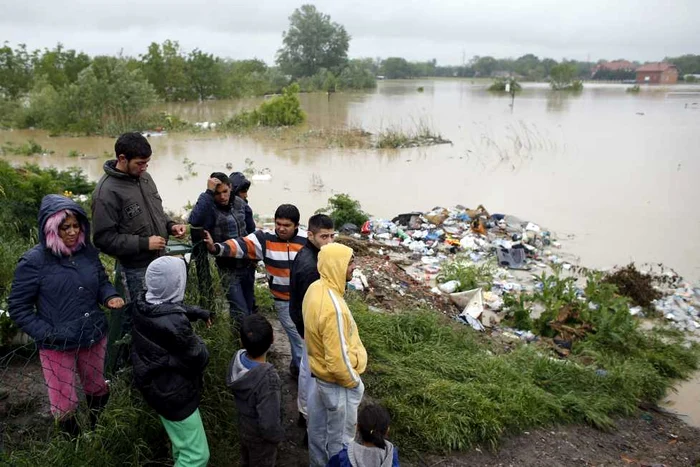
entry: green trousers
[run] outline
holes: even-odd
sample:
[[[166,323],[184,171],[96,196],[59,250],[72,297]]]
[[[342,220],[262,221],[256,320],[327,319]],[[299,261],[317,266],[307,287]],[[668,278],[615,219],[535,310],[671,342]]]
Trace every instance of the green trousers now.
[[[171,421],[164,418],[160,417],[164,427],[171,441],[174,461],[174,467],[205,467],[208,463],[210,453],[199,409],[197,409],[193,414],[181,421]]]

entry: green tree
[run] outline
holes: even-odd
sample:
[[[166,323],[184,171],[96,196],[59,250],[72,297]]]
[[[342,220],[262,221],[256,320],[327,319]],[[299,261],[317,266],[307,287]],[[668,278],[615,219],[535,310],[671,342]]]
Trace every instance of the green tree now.
[[[404,58],[398,57],[389,57],[382,62],[379,73],[389,79],[401,79],[410,78],[412,70],[410,65]]]
[[[330,16],[319,12],[314,5],[307,4],[295,10],[289,18],[290,22],[289,29],[283,33],[283,47],[277,51],[277,63],[284,72],[296,78],[315,75],[321,68],[329,69],[335,74],[339,73],[346,64],[350,37],[343,26],[331,21]]]
[[[493,72],[498,71],[498,62],[495,58],[488,56],[484,57],[474,56],[471,62],[471,66],[474,71],[476,76],[483,77],[487,77],[491,76]]]
[[[90,65],[91,61],[90,57],[84,53],[78,53],[74,50],[65,50],[62,44],[58,43],[56,47],[52,50],[46,49],[41,53],[35,50],[33,58],[33,72],[35,77],[42,76],[46,77],[48,83],[57,89],[63,87],[76,81],[80,72]]]
[[[30,57],[24,44],[21,44],[13,50],[6,41],[0,51],[0,98],[15,99],[28,92],[32,84],[32,66]]]
[[[555,90],[561,90],[569,88],[572,86],[577,75],[577,69],[574,63],[564,63],[564,62],[552,67],[550,74],[550,85]]]
[[[663,61],[674,64],[678,68],[679,76],[683,76],[686,74],[700,74],[700,55],[687,54],[677,57],[666,57]]]
[[[222,67],[219,59],[210,54],[206,54],[198,49],[194,49],[188,56],[187,61],[187,73],[191,86],[192,90],[198,99],[202,101],[212,97],[223,97],[222,84],[223,80],[222,73]]]
[[[140,56],[141,60],[141,65],[144,75],[153,86],[159,96],[168,101],[188,100],[194,97],[187,73],[187,61],[177,41],[165,40],[161,46],[156,43],[150,45],[146,54]]]
[[[354,59],[349,62],[348,67],[345,67],[338,78],[338,87],[341,89],[359,89],[372,88],[376,87],[375,73],[373,70],[374,64],[372,59]]]

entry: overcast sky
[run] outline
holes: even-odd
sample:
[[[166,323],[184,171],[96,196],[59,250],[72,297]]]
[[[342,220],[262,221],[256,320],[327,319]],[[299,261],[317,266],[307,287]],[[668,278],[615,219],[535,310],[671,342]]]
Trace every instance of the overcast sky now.
[[[687,53],[700,54],[700,0],[421,0],[325,0],[313,2],[317,8],[345,27],[352,37],[350,48],[350,57],[378,57],[401,56],[411,60],[437,59],[439,64],[461,64],[463,55],[468,59],[475,55],[492,55],[498,57],[517,57],[529,52],[544,57],[586,60],[625,58],[633,60],[650,61]],[[26,43],[30,49],[56,46],[57,42],[92,55],[122,53],[134,56],[144,53],[149,43],[170,39],[177,40],[186,51],[197,47],[220,56],[238,59],[256,57],[272,63],[293,10],[303,4],[297,0],[238,1],[192,0],[0,0],[0,42]]]

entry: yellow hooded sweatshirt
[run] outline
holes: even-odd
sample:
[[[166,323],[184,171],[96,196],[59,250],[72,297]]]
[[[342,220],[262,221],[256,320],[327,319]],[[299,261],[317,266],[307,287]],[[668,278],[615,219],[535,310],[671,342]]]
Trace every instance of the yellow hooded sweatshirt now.
[[[344,245],[333,243],[321,247],[318,257],[318,270],[321,278],[314,282],[306,292],[302,307],[305,331],[305,339],[311,373],[321,380],[348,388],[355,388],[361,381],[360,376],[365,370],[367,362],[366,351],[360,339],[355,321],[343,298],[345,289],[347,268],[353,253],[352,249]]]

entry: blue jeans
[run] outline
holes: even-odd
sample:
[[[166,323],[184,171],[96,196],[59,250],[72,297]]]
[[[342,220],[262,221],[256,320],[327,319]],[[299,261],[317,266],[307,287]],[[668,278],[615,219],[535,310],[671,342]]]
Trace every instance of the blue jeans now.
[[[255,296],[254,292],[255,282],[255,267],[246,267],[246,272],[241,279],[241,285],[243,290],[243,294],[246,300],[248,306],[248,310],[252,313],[255,313],[256,307]]]
[[[274,305],[278,315],[278,318],[288,337],[290,344],[292,361],[291,362],[297,369],[300,368],[301,362],[301,357],[304,351],[303,348],[303,342],[289,313],[289,301],[275,300]]]
[[[243,317],[250,315],[252,311],[249,305],[249,299],[243,286],[244,279],[247,273],[247,269],[237,269],[221,268],[220,273],[223,286],[226,291],[226,295],[229,305],[231,318],[233,323],[240,328]]]
[[[364,393],[364,386],[362,382],[355,388],[346,388],[339,385],[314,378],[315,384],[309,384],[308,405],[308,421],[307,425],[309,446],[309,458],[311,466],[325,466],[331,457],[342,450],[344,444],[348,444],[355,438],[357,418],[357,411]]]

